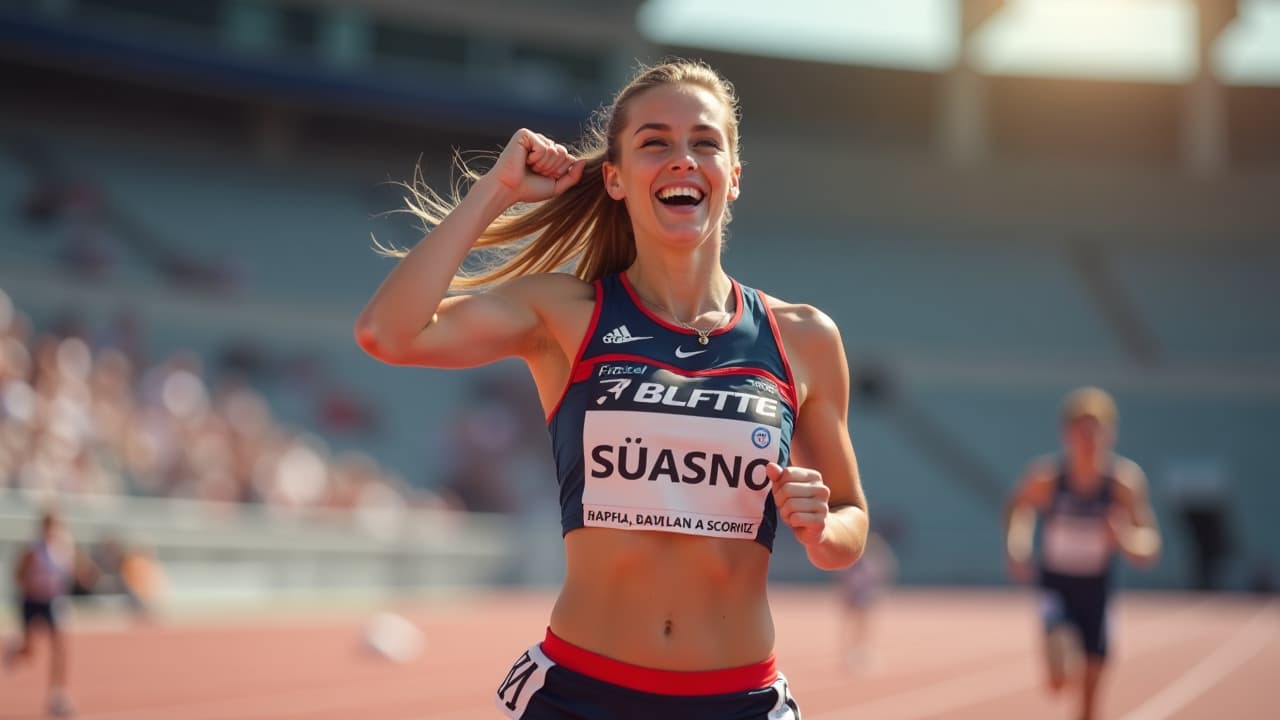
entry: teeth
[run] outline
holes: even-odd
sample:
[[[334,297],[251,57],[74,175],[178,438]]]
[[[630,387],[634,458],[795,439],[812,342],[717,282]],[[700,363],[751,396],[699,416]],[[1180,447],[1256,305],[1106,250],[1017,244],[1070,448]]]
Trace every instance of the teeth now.
[[[702,192],[696,188],[683,186],[678,187],[672,187],[664,189],[658,193],[659,199],[668,199],[679,196],[685,196],[690,197],[696,200],[701,200],[703,196]]]

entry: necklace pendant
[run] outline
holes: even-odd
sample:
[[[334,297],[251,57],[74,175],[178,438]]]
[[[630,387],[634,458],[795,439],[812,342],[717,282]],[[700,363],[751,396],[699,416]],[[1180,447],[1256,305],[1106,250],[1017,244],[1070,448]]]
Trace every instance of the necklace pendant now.
[[[698,340],[699,344],[704,346],[708,344],[709,340],[708,336],[704,335],[699,335]]]

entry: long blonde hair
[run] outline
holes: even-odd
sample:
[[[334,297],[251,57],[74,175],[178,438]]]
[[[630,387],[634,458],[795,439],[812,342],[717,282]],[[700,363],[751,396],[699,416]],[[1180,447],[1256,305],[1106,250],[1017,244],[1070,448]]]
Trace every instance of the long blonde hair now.
[[[609,105],[595,112],[580,143],[570,151],[585,164],[582,179],[559,195],[543,202],[515,205],[493,222],[473,245],[473,254],[451,281],[451,291],[473,290],[520,276],[559,270],[575,260],[574,275],[589,282],[627,268],[636,258],[635,242],[629,214],[624,203],[609,196],[602,180],[602,164],[619,162],[618,137],[626,124],[626,107],[633,98],[652,88],[668,85],[691,85],[709,90],[729,109],[727,133],[731,157],[738,158],[739,104],[732,84],[704,62],[675,59],[656,66],[640,68]],[[455,155],[454,165],[457,176],[449,199],[441,197],[423,182],[420,171],[416,173],[403,210],[419,218],[428,234],[460,203],[467,187],[483,176],[460,155]],[[403,256],[406,251],[382,249],[386,255]],[[729,222],[728,208],[723,222]]]

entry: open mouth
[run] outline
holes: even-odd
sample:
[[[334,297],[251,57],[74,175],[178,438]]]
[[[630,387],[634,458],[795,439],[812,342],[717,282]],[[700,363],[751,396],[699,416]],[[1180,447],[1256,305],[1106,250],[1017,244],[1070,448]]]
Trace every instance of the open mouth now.
[[[656,198],[665,205],[676,207],[683,206],[697,206],[704,200],[704,193],[697,188],[684,186],[665,188],[657,193]]]

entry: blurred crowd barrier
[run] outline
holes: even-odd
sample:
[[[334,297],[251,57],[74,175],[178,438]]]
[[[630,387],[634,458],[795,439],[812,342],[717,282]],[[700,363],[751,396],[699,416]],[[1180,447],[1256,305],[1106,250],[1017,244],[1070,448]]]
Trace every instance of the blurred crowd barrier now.
[[[252,605],[294,600],[318,603],[394,595],[419,595],[465,587],[500,584],[509,580],[517,544],[506,517],[441,509],[404,509],[356,514],[320,509],[282,511],[267,505],[224,504],[170,498],[116,497],[107,505],[85,496],[69,496],[58,501],[59,510],[83,552],[104,571],[109,570],[103,555],[123,550],[153,560],[155,574],[147,591],[157,607],[183,610],[243,604]],[[8,567],[34,535],[44,507],[18,495],[0,495],[0,555]],[[12,572],[0,573],[0,595],[13,597]]]

